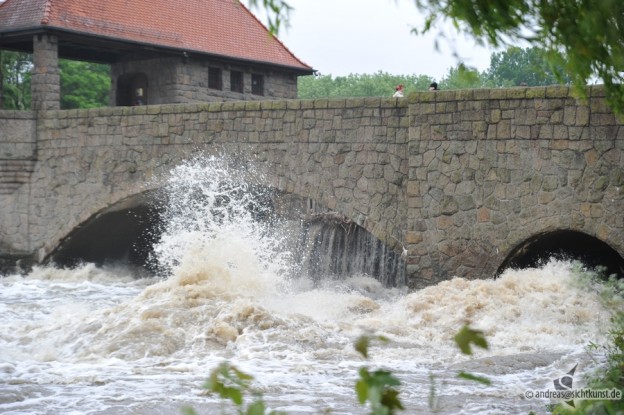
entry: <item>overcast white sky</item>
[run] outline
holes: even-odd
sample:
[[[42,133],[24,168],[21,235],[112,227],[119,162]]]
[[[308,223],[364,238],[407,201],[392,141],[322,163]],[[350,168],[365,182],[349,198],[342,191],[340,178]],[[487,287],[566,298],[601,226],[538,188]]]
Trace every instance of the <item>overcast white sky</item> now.
[[[278,37],[297,57],[325,75],[342,76],[350,74],[372,74],[381,71],[399,75],[429,75],[439,80],[447,73],[449,68],[460,62],[457,53],[465,64],[484,71],[489,65],[492,50],[477,46],[475,42],[457,34],[452,30],[446,30],[447,36],[452,35],[455,39],[450,42],[438,36],[439,51],[435,49],[436,34],[441,28],[435,28],[426,36],[409,33],[413,26],[421,27],[424,20],[412,0],[287,0],[292,7],[290,28],[280,30]],[[262,19],[261,11],[252,9],[255,14]]]

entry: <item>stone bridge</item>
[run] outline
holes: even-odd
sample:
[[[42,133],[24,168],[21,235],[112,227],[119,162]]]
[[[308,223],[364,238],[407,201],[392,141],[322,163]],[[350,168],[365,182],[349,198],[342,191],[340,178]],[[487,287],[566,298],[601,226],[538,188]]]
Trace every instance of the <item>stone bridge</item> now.
[[[551,249],[609,257],[615,271],[624,274],[624,127],[606,105],[602,87],[591,87],[589,101],[576,100],[567,87],[526,88],[424,92],[402,99],[373,98],[359,99],[262,101],[105,108],[84,110],[0,111],[0,255],[7,261],[23,258],[44,262],[66,237],[98,215],[115,209],[154,187],[171,168],[199,153],[231,155],[241,170],[251,166],[260,171],[259,180],[267,186],[306,198],[354,221],[406,257],[406,275],[410,288],[422,287],[451,277],[490,278],[505,266],[521,264],[523,257],[536,250]]]

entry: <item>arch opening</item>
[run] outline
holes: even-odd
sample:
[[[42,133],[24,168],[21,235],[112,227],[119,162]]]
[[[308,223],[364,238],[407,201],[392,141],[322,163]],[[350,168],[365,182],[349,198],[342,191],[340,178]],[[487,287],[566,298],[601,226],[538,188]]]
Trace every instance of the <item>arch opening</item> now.
[[[499,268],[496,275],[500,275],[505,269],[514,268],[518,269],[536,267],[552,258],[571,260],[578,260],[590,269],[603,268],[606,276],[615,275],[619,278],[624,278],[624,258],[606,243],[594,237],[581,232],[569,230],[559,230],[551,232],[543,233],[531,237],[511,251]]]
[[[255,221],[264,223],[267,231],[282,235],[280,248],[290,252],[293,260],[292,269],[293,276],[307,278],[317,284],[322,280],[341,280],[348,277],[365,275],[375,279],[385,286],[405,286],[405,264],[401,256],[364,228],[335,212],[331,212],[307,198],[269,188],[253,186],[248,189],[255,201],[247,206]],[[163,271],[154,254],[154,247],[161,238],[166,220],[165,205],[166,195],[159,190],[133,196],[95,215],[72,231],[44,261],[60,266],[71,267],[87,262],[99,265],[128,267],[142,276],[161,275]],[[227,197],[215,199],[215,206],[226,206],[230,201]]]
[[[73,267],[80,263],[87,262],[93,263],[99,266],[106,265],[120,265],[130,267],[142,273],[155,274],[156,269],[151,257],[152,248],[158,237],[161,223],[161,210],[158,203],[151,201],[144,195],[137,195],[121,202],[111,208],[96,214],[71,232],[67,237],[63,239],[56,249],[48,255],[45,262],[50,262],[63,267]]]

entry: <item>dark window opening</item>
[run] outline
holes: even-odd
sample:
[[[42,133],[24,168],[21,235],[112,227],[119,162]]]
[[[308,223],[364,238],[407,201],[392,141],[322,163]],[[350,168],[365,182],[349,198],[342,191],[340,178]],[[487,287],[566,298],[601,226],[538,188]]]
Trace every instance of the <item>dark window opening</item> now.
[[[231,71],[230,78],[230,88],[232,92],[236,92],[243,93],[243,76],[242,72],[235,71]]]
[[[252,94],[257,95],[259,95],[263,96],[264,94],[264,77],[261,75],[256,74],[252,74]]]
[[[117,81],[116,100],[116,106],[125,106],[146,105],[148,102],[147,89],[148,91],[148,83],[147,76],[143,73],[139,73],[135,74],[125,74],[120,76]]]
[[[208,86],[210,89],[221,90],[223,89],[222,76],[222,70],[219,68],[214,68],[210,67],[208,71]]]

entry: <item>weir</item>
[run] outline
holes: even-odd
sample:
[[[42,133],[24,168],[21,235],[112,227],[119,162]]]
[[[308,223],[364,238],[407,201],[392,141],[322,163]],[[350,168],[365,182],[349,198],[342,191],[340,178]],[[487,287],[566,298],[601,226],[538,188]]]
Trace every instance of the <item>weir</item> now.
[[[372,234],[353,222],[307,200],[270,189],[257,190],[252,192],[252,199],[259,204],[261,211],[253,212],[254,219],[266,227],[268,231],[285,239],[279,250],[290,251],[293,258],[292,271],[298,277],[304,277],[316,282],[327,279],[341,279],[355,275],[369,276],[378,280],[385,286],[405,286],[405,260]],[[164,228],[162,217],[166,198],[165,190],[161,189],[129,198],[95,215],[72,231],[44,261],[63,267],[74,267],[84,263],[93,263],[99,266],[121,266],[133,268],[138,275],[159,275],[161,271],[158,262],[154,257],[153,246],[160,241]],[[315,214],[307,210],[307,206],[314,206]]]
[[[300,101],[296,100],[213,103],[27,112],[0,111],[1,162],[4,167],[0,176],[0,248],[9,265],[17,258],[38,262],[46,260],[74,230],[126,199],[156,188],[170,170],[197,155],[227,155],[236,174],[246,175],[253,171],[259,185],[312,201],[365,230],[384,245],[373,248],[376,253],[394,253],[409,288],[423,287],[452,277],[491,278],[527,242],[539,236],[563,231],[586,236],[612,252],[618,265],[624,253],[624,221],[621,208],[624,204],[624,128],[604,102],[604,90],[600,87],[589,88],[589,101],[576,100],[567,87],[510,88],[506,89],[423,92],[401,100],[379,98]],[[324,244],[347,244],[338,233],[316,227],[308,233]],[[388,269],[383,260],[372,268]],[[335,268],[342,260],[332,259]]]

